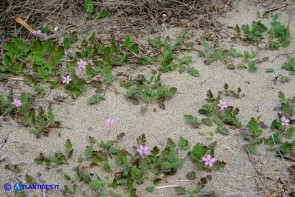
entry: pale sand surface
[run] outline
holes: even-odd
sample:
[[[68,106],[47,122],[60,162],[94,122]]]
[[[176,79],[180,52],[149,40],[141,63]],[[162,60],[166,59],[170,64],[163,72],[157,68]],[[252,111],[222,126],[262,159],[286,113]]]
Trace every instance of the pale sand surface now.
[[[191,145],[201,142],[207,144],[212,141],[217,141],[216,158],[224,161],[228,164],[223,170],[212,173],[212,181],[205,187],[205,191],[214,191],[217,196],[264,196],[264,194],[257,195],[256,178],[257,174],[247,155],[242,149],[242,145],[246,143],[242,138],[233,134],[238,134],[238,130],[230,130],[230,136],[224,136],[215,133],[212,140],[207,139],[210,131],[214,131],[216,127],[201,126],[200,130],[192,128],[184,122],[183,114],[191,114],[201,118],[197,111],[205,103],[206,93],[210,88],[215,96],[218,91],[223,90],[224,83],[228,84],[230,88],[236,90],[239,86],[245,96],[241,100],[223,96],[231,106],[239,107],[240,111],[239,118],[244,126],[250,118],[261,115],[261,119],[268,125],[276,118],[276,112],[272,109],[279,104],[277,92],[282,91],[288,96],[295,96],[295,77],[290,75],[291,81],[285,84],[278,82],[276,86],[273,81],[274,77],[280,74],[288,75],[288,72],[280,68],[287,58],[283,55],[275,59],[275,55],[295,51],[294,41],[289,47],[275,51],[260,50],[259,58],[269,56],[271,60],[258,65],[258,72],[253,74],[245,70],[228,70],[222,63],[218,62],[211,65],[205,65],[202,58],[198,57],[196,52],[192,52],[194,61],[191,65],[199,70],[201,77],[194,78],[185,73],[180,74],[176,71],[161,75],[163,83],[177,88],[178,92],[173,98],[166,103],[166,109],[162,110],[156,105],[150,105],[147,113],[140,115],[140,106],[136,106],[125,100],[123,95],[126,91],[118,86],[114,87],[122,94],[116,95],[112,92],[108,91],[103,102],[98,105],[92,106],[87,105],[87,99],[94,94],[94,89],[89,89],[76,100],[68,99],[62,104],[53,106],[57,121],[62,121],[62,126],[74,129],[53,129],[49,136],[37,139],[25,128],[12,121],[0,127],[0,141],[8,135],[7,141],[0,150],[0,157],[7,154],[7,160],[0,162],[0,196],[6,196],[2,187],[5,182],[14,182],[15,175],[9,170],[4,169],[5,164],[16,164],[24,167],[22,174],[27,173],[36,177],[38,172],[42,174],[40,179],[46,183],[56,183],[62,185],[66,183],[61,172],[57,172],[58,168],[75,178],[73,169],[78,165],[77,161],[79,154],[84,155],[85,146],[89,145],[88,136],[94,136],[98,141],[115,139],[120,132],[125,132],[126,136],[118,144],[132,152],[132,145],[136,145],[136,139],[140,134],[145,133],[147,137],[147,145],[152,146],[156,145],[163,149],[169,136],[176,142],[180,135],[188,139]],[[47,155],[64,149],[64,142],[68,138],[72,141],[74,153],[70,163],[48,171],[44,171],[44,165],[37,166],[32,160],[41,152]],[[243,0],[236,9],[221,19],[226,25],[234,26],[238,24],[250,23],[254,20],[258,20],[255,13],[262,8]],[[286,169],[291,163],[274,157],[274,153],[268,151],[262,146],[255,157],[260,160],[266,169],[265,173],[271,176],[284,176]],[[189,187],[190,185],[180,181],[186,179],[185,175],[195,169],[187,157],[184,166],[173,176],[165,178],[168,181],[162,181],[158,186],[181,184]],[[147,193],[144,188],[150,183],[146,181],[144,185],[138,187],[140,196],[177,196],[173,188],[156,190],[152,193]],[[95,193],[87,187],[80,184],[76,196],[95,196]],[[117,119],[117,123],[109,132],[103,121],[108,118]],[[234,48],[241,52],[255,48],[251,46],[246,47],[239,44],[233,44]],[[295,38],[295,23],[293,20],[290,25],[291,37]],[[221,39],[219,46],[229,48],[231,43]],[[275,68],[275,73],[266,73],[265,68]],[[207,173],[196,170],[199,179]],[[177,28],[162,34],[168,34],[178,32]],[[180,151],[180,157],[185,158],[185,151]],[[99,176],[104,177],[99,171],[91,170]],[[54,192],[52,196],[61,196],[61,192]],[[56,92],[52,92],[48,99],[52,99]],[[286,19],[286,13],[282,13],[283,17],[282,22]],[[128,193],[121,192],[122,196],[128,196]],[[271,19],[263,19],[264,24]],[[156,112],[151,111],[155,106]],[[8,192],[7,196],[14,196]],[[206,136],[200,135],[202,131]],[[29,196],[34,196],[32,191]],[[263,187],[263,183],[257,183]],[[134,70],[134,74],[139,72]]]

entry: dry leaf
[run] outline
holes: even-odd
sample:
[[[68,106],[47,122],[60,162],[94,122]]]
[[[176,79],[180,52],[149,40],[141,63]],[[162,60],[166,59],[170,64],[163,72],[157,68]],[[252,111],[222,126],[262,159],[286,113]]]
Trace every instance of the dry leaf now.
[[[34,31],[32,27],[25,22],[25,21],[18,17],[16,17],[16,22],[23,26],[25,28],[32,33]]]

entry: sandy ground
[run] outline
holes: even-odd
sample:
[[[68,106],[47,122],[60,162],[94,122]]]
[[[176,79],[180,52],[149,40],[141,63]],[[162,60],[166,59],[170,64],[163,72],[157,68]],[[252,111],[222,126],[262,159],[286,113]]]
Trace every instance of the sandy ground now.
[[[64,103],[54,106],[54,111],[56,115],[56,120],[62,121],[62,126],[72,129],[53,129],[49,136],[37,139],[25,128],[12,121],[3,124],[0,128],[0,142],[7,137],[7,142],[0,148],[0,157],[7,155],[6,159],[0,163],[0,196],[14,196],[13,192],[4,192],[3,185],[7,182],[14,183],[16,176],[23,180],[26,173],[36,177],[40,174],[39,181],[46,183],[54,183],[62,185],[66,183],[62,172],[74,176],[73,168],[77,166],[77,161],[79,154],[84,155],[85,146],[89,145],[88,137],[92,136],[99,140],[115,139],[116,135],[124,131],[126,135],[119,144],[132,152],[132,145],[136,145],[136,139],[140,134],[145,133],[147,137],[147,145],[152,146],[156,145],[163,149],[168,137],[172,138],[176,143],[180,134],[188,139],[191,145],[200,142],[207,144],[213,141],[217,141],[216,157],[226,162],[226,167],[221,171],[212,173],[212,181],[205,187],[205,191],[214,191],[217,196],[267,196],[264,192],[258,194],[257,185],[266,189],[273,186],[256,178],[257,174],[247,155],[241,147],[245,142],[241,137],[235,136],[239,131],[231,129],[229,137],[214,133],[213,140],[208,140],[209,132],[216,128],[203,126],[199,129],[192,128],[184,122],[183,115],[190,114],[200,117],[197,112],[205,102],[206,93],[210,88],[215,95],[222,90],[225,82],[233,89],[240,87],[245,95],[242,99],[236,99],[224,97],[230,105],[239,107],[240,111],[239,118],[245,126],[250,118],[259,116],[268,126],[277,115],[273,110],[279,103],[277,96],[280,89],[288,96],[294,96],[295,78],[290,76],[292,80],[284,85],[278,82],[275,86],[273,80],[278,74],[288,75],[288,72],[280,68],[287,58],[283,55],[276,58],[276,55],[294,51],[295,47],[293,42],[290,47],[272,52],[264,50],[259,51],[259,58],[269,56],[271,60],[258,65],[258,72],[254,74],[250,73],[246,70],[237,70],[233,71],[226,69],[222,63],[218,62],[208,66],[203,63],[203,59],[198,57],[196,52],[192,52],[194,61],[191,65],[199,70],[201,77],[194,78],[185,73],[181,74],[176,71],[162,75],[163,83],[178,88],[178,93],[166,103],[166,110],[159,109],[157,105],[151,105],[148,112],[140,115],[140,107],[127,102],[123,96],[126,90],[116,87],[121,94],[117,95],[110,91],[106,95],[105,100],[98,105],[92,106],[87,105],[87,99],[94,93],[94,89],[89,89],[76,100],[67,99]],[[47,155],[64,149],[64,143],[67,138],[71,139],[74,150],[74,154],[68,165],[63,165],[55,169],[45,170],[43,165],[37,166],[32,160],[41,152]],[[259,161],[257,165],[264,168],[266,175],[274,177],[282,177],[287,176],[286,168],[292,164],[275,157],[273,152],[266,151],[262,146],[254,157]],[[256,12],[263,8],[247,1],[241,1],[237,8],[220,20],[226,24],[224,27],[239,24],[251,23],[256,17]],[[185,164],[175,176],[167,177],[166,181],[162,181],[159,186],[180,184],[188,187],[191,185],[181,181],[186,179],[185,175],[194,169],[192,163],[187,158]],[[145,187],[150,184],[147,180],[144,185],[138,187],[140,196],[177,196],[173,188],[159,189],[152,193],[145,193]],[[217,45],[224,47],[233,47],[240,51],[256,49],[252,46],[244,46],[235,44],[222,39]],[[88,186],[78,183],[78,193],[74,196],[95,196],[94,192],[90,190]],[[20,165],[23,170],[19,175],[3,168],[8,164]],[[117,119],[117,124],[109,131],[103,121],[108,118]],[[295,22],[291,21],[290,25],[291,37],[295,38]],[[266,73],[265,68],[275,68],[275,73]],[[61,191],[54,191],[52,196],[62,196]],[[163,33],[163,35],[178,32],[174,29]],[[198,179],[207,173],[197,171]],[[36,194],[42,197],[42,193],[28,192],[29,196]],[[53,92],[47,99],[51,99],[58,92]],[[185,158],[185,152],[180,151],[180,157]],[[286,18],[286,12],[281,12],[283,16],[283,22]],[[122,196],[128,196],[128,193],[121,192]],[[156,112],[151,111],[154,107],[158,108]],[[271,19],[263,19],[266,24]],[[101,176],[100,171],[93,171]]]

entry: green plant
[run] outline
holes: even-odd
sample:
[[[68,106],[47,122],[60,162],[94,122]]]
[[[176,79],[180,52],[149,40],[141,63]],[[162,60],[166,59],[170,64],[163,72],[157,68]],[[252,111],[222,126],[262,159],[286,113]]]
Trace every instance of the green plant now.
[[[39,82],[50,82],[51,77],[55,76],[59,68],[59,64],[64,54],[64,47],[56,45],[51,41],[47,41],[33,40],[27,45],[21,40],[17,38],[13,38],[11,42],[7,42],[4,47],[4,55],[2,59],[2,64],[3,64],[0,68],[1,72],[8,74],[12,74],[17,75],[22,74],[26,77],[30,77],[30,82],[35,85]]]
[[[242,28],[247,41],[258,43],[263,37],[263,33],[267,31],[267,27],[259,21],[253,21],[251,26],[248,24],[242,25],[241,29],[237,24],[235,29],[237,33],[240,33]]]
[[[178,58],[175,53],[177,49],[183,45],[185,45],[184,41],[185,35],[186,37],[186,32],[183,31],[179,33],[179,34],[176,38],[175,42],[173,43],[168,39],[164,40],[156,39],[150,39],[149,42],[150,46],[155,50],[156,56],[148,57],[150,56],[141,56],[140,59],[141,62],[146,64],[147,63],[159,64],[160,66],[160,70],[165,73],[166,72],[175,71],[178,67],[180,72],[184,72],[185,71],[192,76],[196,77],[199,76],[199,72],[196,68],[190,67],[189,68],[188,63],[192,61],[192,56],[183,56],[182,58]]]
[[[65,154],[58,152],[54,153],[54,156],[50,155],[46,157],[43,153],[40,153],[38,157],[36,157],[34,161],[39,165],[45,163],[46,166],[49,167],[57,167],[68,162],[68,159],[71,159],[73,152],[71,140],[67,139],[64,146],[65,146]]]
[[[256,51],[250,51],[252,52],[245,51],[244,54],[243,58],[243,62],[239,64],[241,65],[238,66],[245,67],[244,64],[247,64],[248,66],[248,71],[253,73],[257,71],[256,62],[257,61],[253,58],[256,58],[258,54],[258,52]]]
[[[208,43],[207,42],[203,42],[202,47],[203,45],[203,50],[197,50],[199,56],[205,58],[204,62],[207,66],[214,62],[219,61],[223,62],[227,67],[229,69],[244,68],[248,68],[249,73],[250,72],[256,72],[257,70],[256,64],[264,62],[268,60],[268,57],[265,57],[261,60],[256,60],[255,58],[257,57],[258,53],[257,51],[253,51],[253,50],[249,52],[245,50],[243,56],[241,53],[237,52],[235,48],[230,48],[229,50],[221,49],[215,49],[214,51],[210,51],[210,48]],[[242,58],[244,59],[241,62],[236,65],[234,59],[238,59]],[[247,64],[247,66],[244,65]]]
[[[266,73],[271,73],[275,71],[273,68],[268,68],[264,71],[266,71]]]
[[[295,97],[293,98],[289,97],[291,98],[286,98],[285,94],[283,92],[279,91],[278,96],[280,103],[281,103],[280,106],[276,107],[275,110],[278,111],[282,111],[282,114],[287,117],[289,117],[294,116],[295,112]]]
[[[237,116],[239,114],[239,110],[238,108],[234,108],[230,106],[220,110],[219,107],[220,101],[221,101],[220,97],[214,98],[213,94],[212,93],[210,89],[207,93],[207,99],[206,99],[208,103],[203,105],[201,109],[199,111],[200,114],[207,116],[207,118],[202,122],[208,125],[208,121],[211,124],[216,123],[218,127],[217,127],[216,131],[222,133],[227,129],[223,127],[225,126],[223,125],[227,125],[235,127],[241,127],[241,124],[238,119]]]
[[[287,76],[281,76],[280,80],[282,84],[283,83],[286,83],[290,81],[291,79]]]
[[[71,182],[72,186],[71,188],[66,184],[65,186],[64,184],[64,189],[62,190],[63,194],[63,195],[72,194],[72,195],[76,194],[77,188],[77,186],[74,180],[69,176],[65,174],[64,175],[64,179],[67,181]]]
[[[191,115],[184,115],[185,122],[189,124],[193,127],[195,128],[199,128],[200,124],[201,125],[196,117],[194,117]]]
[[[177,159],[177,154],[178,150],[172,140],[168,139],[166,148],[160,153],[160,150],[156,146],[152,149],[150,154],[146,156],[142,156],[137,153],[132,155],[125,150],[116,145],[118,140],[113,141],[101,142],[97,144],[103,150],[94,151],[94,143],[98,142],[92,138],[91,139],[92,145],[88,147],[85,151],[86,159],[92,162],[89,167],[92,168],[99,165],[99,161],[103,161],[103,165],[105,170],[111,172],[113,169],[109,160],[114,160],[115,169],[119,169],[114,176],[113,181],[109,185],[110,187],[115,188],[119,186],[126,186],[131,196],[136,196],[135,184],[143,184],[144,180],[148,178],[147,174],[151,171],[157,176],[163,173],[166,175],[170,175],[175,173],[179,167],[183,165],[184,159]],[[146,139],[144,134],[137,138],[137,144],[142,145],[146,143]],[[155,178],[154,181],[156,183],[162,179]],[[117,139],[121,139],[123,135],[117,135]]]
[[[120,85],[128,89],[125,95],[125,98],[131,100],[133,104],[139,104],[140,100],[144,101],[145,103],[149,104],[155,101],[160,105],[158,106],[162,109],[166,109],[165,108],[164,102],[168,99],[170,98],[176,93],[177,89],[173,87],[171,88],[167,87],[167,86],[162,84],[160,80],[160,73],[157,77],[153,77],[153,76],[149,79],[145,79],[144,75],[138,75],[135,79],[131,80],[132,79],[122,80],[120,83]]]
[[[212,180],[212,179],[211,175],[207,175],[206,177],[203,177],[197,182],[194,190],[189,190],[191,189],[185,188],[180,186],[175,188],[175,190],[178,195],[185,196],[189,196],[194,197],[192,196],[213,197],[214,195],[214,194],[207,192],[202,192],[201,190],[205,187],[208,182]]]
[[[263,134],[263,129],[265,129],[267,128],[264,124],[263,122],[259,122],[260,116],[255,119],[256,118],[252,117],[251,118],[246,128],[241,128],[240,130],[240,134],[244,139],[244,140],[248,141],[248,143],[243,145],[244,149],[248,152],[253,154],[256,153],[256,145],[259,144],[263,143],[265,139],[263,138],[261,138],[262,132]]]
[[[144,184],[145,180],[149,179],[153,181],[154,185],[157,184],[167,176],[175,174],[179,168],[183,166],[185,159],[178,156],[179,148],[183,151],[190,149],[190,145],[184,137],[180,136],[178,142],[178,146],[170,139],[167,140],[167,144],[162,151],[155,145],[151,150],[146,144],[146,138],[144,134],[140,135],[136,140],[139,148],[133,147],[136,151],[135,153],[128,152],[126,149],[119,146],[119,140],[123,138],[126,133],[121,133],[117,135],[116,140],[98,142],[95,138],[89,137],[90,145],[86,147],[84,156],[80,155],[78,167],[74,169],[78,180],[83,183],[88,185],[92,189],[102,196],[122,196],[109,188],[115,189],[122,186],[128,190],[130,196],[138,196],[136,186]],[[197,168],[202,169],[209,172],[221,169],[226,163],[222,161],[218,161],[214,158],[214,150],[216,143],[215,141],[207,146],[197,143],[188,154]],[[57,167],[63,164],[67,164],[72,157],[73,151],[73,147],[71,141],[67,139],[64,146],[65,148],[64,154],[59,151],[52,156],[45,156],[42,152],[34,159],[37,164],[44,164],[48,167]],[[210,196],[211,193],[201,192],[207,182],[205,179],[211,180],[211,176],[209,175],[200,179],[193,191],[186,188],[180,187],[176,188],[176,192],[179,194],[185,193],[191,195],[201,195]],[[76,180],[68,175],[63,174],[65,180],[71,184],[70,187],[68,184],[64,185],[63,193],[76,195],[77,185]],[[105,177],[101,176],[94,177],[89,171],[102,166],[103,170],[109,174]],[[207,164],[204,159],[206,153],[212,155],[211,164]],[[189,180],[196,180],[196,174],[194,171],[186,175]],[[149,192],[153,192],[155,186],[147,186],[146,189]],[[33,181],[29,176],[27,179]]]
[[[210,51],[210,48],[208,43],[207,42],[203,42],[202,45],[203,49],[201,50],[197,50],[199,56],[205,58],[204,64],[209,65],[214,62],[219,61],[221,61],[226,64],[229,64],[233,61],[229,59],[232,58],[238,58],[243,56],[233,48],[228,49],[230,50],[220,49],[215,49],[214,51]]]
[[[226,164],[225,162],[216,160],[214,163],[215,164],[211,167],[207,167],[202,160],[207,154],[211,156],[213,158],[215,154],[214,153],[214,149],[217,143],[218,142],[213,142],[206,146],[200,143],[198,143],[194,146],[192,147],[191,151],[188,152],[188,156],[190,157],[197,169],[208,171],[210,171],[209,172],[213,170],[216,171],[222,169],[225,165]]]
[[[295,72],[295,58],[288,57],[288,62],[285,62],[282,67],[284,69],[288,71]]]
[[[245,95],[243,93],[241,96],[241,91],[242,91],[240,87],[238,88],[237,88],[236,92],[232,90],[229,90],[229,87],[227,83],[225,83],[224,86],[224,91],[220,91],[217,93],[221,96],[222,95],[226,96],[230,96],[234,98],[238,98],[236,99],[242,98],[240,97]]]
[[[32,133],[37,135],[37,137],[41,135],[48,135],[50,132],[50,128],[58,127],[61,124],[57,121],[55,121],[54,116],[51,105],[47,109],[47,114],[42,107],[35,109],[33,105],[35,98],[32,93],[22,93],[19,100],[20,104],[19,106],[15,106],[14,102],[15,98],[11,90],[9,94],[6,99],[3,95],[0,95],[0,115],[3,116],[9,115],[15,120],[21,123],[27,127],[31,127],[30,130]]]
[[[290,33],[288,27],[286,27],[281,23],[278,21],[279,15],[277,14],[275,14],[272,19],[271,25],[273,26],[268,30],[269,40],[269,45],[268,47],[273,50],[282,47],[288,47],[291,42],[290,37]]]
[[[94,20],[93,19],[97,20],[107,17],[108,13],[106,10],[102,10],[98,13],[95,12],[95,7],[94,9],[93,1],[91,0],[85,0],[85,12],[83,13],[84,17],[88,18],[86,19],[90,19]]]
[[[287,157],[294,158],[294,153],[293,149],[295,146],[295,141],[294,136],[295,128],[291,126],[289,126],[289,124],[293,124],[293,119],[295,112],[295,97],[293,98],[286,98],[284,94],[280,91],[278,96],[281,103],[280,106],[276,107],[275,110],[279,111],[278,115],[278,119],[274,120],[271,124],[271,133],[270,137],[265,142],[271,145],[276,145],[276,150]]]
[[[66,35],[68,36],[65,36],[62,42],[62,44],[64,47],[64,48],[68,49],[66,48],[70,48],[70,46],[78,40],[77,32],[70,32]]]

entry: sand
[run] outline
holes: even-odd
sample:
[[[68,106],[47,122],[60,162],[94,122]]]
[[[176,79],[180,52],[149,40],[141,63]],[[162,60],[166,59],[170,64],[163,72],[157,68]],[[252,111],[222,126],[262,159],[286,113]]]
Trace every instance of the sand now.
[[[197,111],[205,103],[206,93],[210,88],[215,96],[218,91],[223,90],[224,83],[228,84],[230,88],[235,90],[240,87],[245,97],[238,99],[223,97],[232,106],[239,107],[240,113],[239,118],[243,125],[247,124],[250,118],[261,115],[261,119],[268,125],[276,118],[276,112],[272,109],[279,104],[277,92],[282,91],[288,96],[294,96],[295,78],[290,76],[291,82],[283,84],[279,82],[275,85],[273,81],[274,77],[280,74],[288,76],[288,72],[279,68],[288,59],[283,55],[276,57],[276,55],[294,51],[295,46],[293,42],[288,48],[272,51],[262,50],[258,53],[260,58],[269,56],[271,60],[258,65],[258,73],[250,73],[246,70],[228,70],[224,64],[217,62],[211,65],[205,65],[202,58],[198,57],[197,52],[189,52],[193,57],[193,62],[189,65],[199,70],[201,76],[194,78],[185,73],[180,74],[178,71],[162,74],[162,81],[169,86],[177,88],[178,92],[172,99],[166,102],[166,110],[161,110],[156,104],[148,106],[148,113],[140,114],[140,107],[132,104],[124,99],[125,90],[115,85],[120,94],[116,95],[113,91],[108,91],[103,102],[97,105],[91,106],[87,105],[87,99],[94,94],[94,89],[88,89],[74,101],[70,97],[63,103],[52,106],[57,120],[62,122],[62,126],[70,128],[53,129],[49,136],[36,139],[27,129],[11,120],[0,127],[0,145],[5,137],[8,141],[0,148],[0,158],[6,154],[6,160],[0,162],[0,196],[14,196],[13,192],[4,192],[2,186],[7,182],[14,183],[16,178],[24,179],[24,175],[28,174],[37,177],[40,172],[39,181],[46,183],[54,183],[62,185],[66,183],[63,177],[63,171],[75,178],[74,168],[78,165],[77,160],[80,154],[84,155],[84,150],[88,144],[88,136],[95,137],[98,141],[112,139],[122,131],[127,135],[118,144],[132,152],[132,145],[136,145],[136,138],[144,132],[147,137],[147,146],[157,145],[162,150],[165,146],[167,138],[172,138],[176,143],[180,135],[188,139],[191,145],[201,142],[207,144],[213,141],[217,141],[216,158],[224,161],[228,164],[223,170],[212,173],[212,181],[205,187],[204,191],[214,191],[217,196],[248,196],[266,196],[268,193],[258,193],[257,185],[267,190],[275,187],[259,180],[256,171],[242,147],[246,143],[241,137],[237,136],[239,130],[230,130],[230,136],[225,136],[215,133],[212,139],[208,139],[209,131],[214,131],[215,127],[202,126],[198,129],[192,128],[184,122],[183,115],[190,114],[201,118]],[[256,14],[258,10],[262,11],[263,7],[242,0],[233,11],[220,18],[225,27],[240,24],[250,23],[254,20],[258,20]],[[264,168],[264,173],[272,177],[283,177],[287,175],[286,168],[293,163],[276,158],[274,153],[266,150],[265,146],[261,146],[257,154],[253,156],[260,162],[256,165]],[[71,140],[74,150],[73,157],[68,165],[63,165],[54,169],[44,170],[44,166],[35,164],[34,160],[41,152],[47,155],[64,149],[64,143],[67,138]],[[184,166],[174,175],[161,182],[158,186],[181,185],[189,187],[192,185],[179,180],[186,180],[185,175],[195,169],[183,150],[179,152],[180,158],[187,158]],[[147,193],[144,188],[150,184],[148,180],[142,185],[138,186],[139,196],[177,196],[173,188],[158,189],[152,193]],[[234,43],[222,38],[217,44],[221,47],[233,47],[241,52],[256,48],[252,46],[244,46]],[[96,196],[95,192],[78,181],[78,192],[73,196]],[[19,165],[22,169],[21,174],[15,174],[3,167],[8,164]],[[117,124],[111,128],[111,133],[103,121],[109,118],[117,119]],[[180,29],[169,29],[161,35],[172,35],[180,31]],[[291,37],[295,37],[295,22],[291,21],[290,25]],[[52,99],[55,95],[64,92],[61,90],[52,92],[47,99]],[[53,191],[52,196],[62,196],[62,191]],[[198,179],[209,173],[197,171]],[[275,69],[274,73],[266,73],[265,69],[270,67]],[[42,196],[39,192],[28,192],[28,196],[35,194]],[[194,41],[197,42],[202,32],[198,32]],[[92,171],[99,176],[105,176],[97,170]],[[281,12],[284,21],[287,17],[286,12]],[[140,68],[133,73],[144,72],[144,68]],[[128,196],[127,192],[123,191],[121,196]],[[266,24],[271,19],[263,19]],[[154,113],[152,108],[158,108]]]

